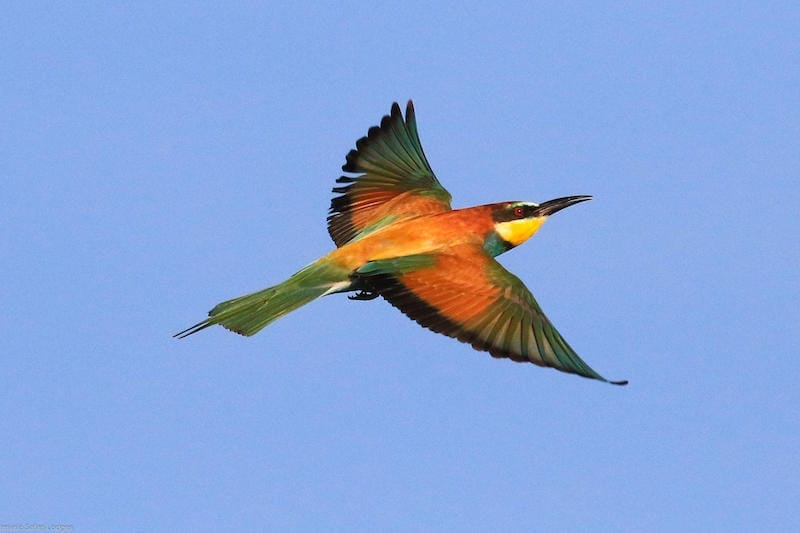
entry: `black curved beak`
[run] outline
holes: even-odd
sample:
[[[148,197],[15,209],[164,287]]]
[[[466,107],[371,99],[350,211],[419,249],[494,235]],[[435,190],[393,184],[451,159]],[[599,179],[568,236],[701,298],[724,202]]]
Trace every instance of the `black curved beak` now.
[[[581,202],[587,201],[592,199],[592,196],[588,195],[579,195],[577,196],[573,196],[558,198],[544,202],[534,209],[535,216],[549,216],[565,208]]]

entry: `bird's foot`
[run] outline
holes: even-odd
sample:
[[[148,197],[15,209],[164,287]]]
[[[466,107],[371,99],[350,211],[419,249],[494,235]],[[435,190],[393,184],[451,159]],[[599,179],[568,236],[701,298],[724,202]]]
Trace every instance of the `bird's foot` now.
[[[372,300],[378,297],[380,293],[369,291],[363,290],[359,290],[356,294],[348,295],[348,299],[352,300],[356,300],[363,301]]]

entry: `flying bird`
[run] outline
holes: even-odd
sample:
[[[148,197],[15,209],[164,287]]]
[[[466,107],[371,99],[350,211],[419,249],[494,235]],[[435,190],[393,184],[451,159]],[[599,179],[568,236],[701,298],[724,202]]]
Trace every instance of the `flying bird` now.
[[[350,292],[352,300],[370,300],[380,296],[420,325],[456,339],[499,358],[509,358],[619,385],[628,381],[608,381],[592,369],[571,348],[549,321],[524,283],[494,258],[526,241],[537,232],[548,217],[564,208],[592,199],[586,195],[563,197],[541,203],[518,201],[502,202],[452,210],[451,196],[434,175],[419,140],[413,103],[409,100],[404,118],[397,102],[392,105],[390,113],[356,142],[356,148],[348,153],[342,169],[347,174],[338,178],[328,216],[328,231],[337,248],[307,266],[282,283],[266,289],[220,303],[211,310],[207,319],[174,335],[180,339],[216,324],[250,337],[275,320],[323,295]]]

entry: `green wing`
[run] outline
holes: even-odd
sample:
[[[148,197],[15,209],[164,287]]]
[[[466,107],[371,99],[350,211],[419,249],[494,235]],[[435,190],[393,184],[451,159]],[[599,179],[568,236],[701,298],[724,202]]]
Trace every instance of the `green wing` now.
[[[450,195],[437,180],[427,161],[418,136],[413,104],[410,100],[407,105],[405,121],[396,102],[392,105],[390,114],[383,117],[380,125],[370,128],[367,135],[356,142],[356,149],[349,152],[342,168],[347,173],[363,173],[355,177],[343,176],[337,179],[337,183],[348,184],[333,188],[334,193],[341,194],[332,199],[328,220],[328,230],[337,247],[345,244],[361,233],[395,220],[450,210]]]
[[[417,269],[400,268],[397,272],[386,272],[391,263],[383,260],[378,268],[363,268],[358,271],[365,279],[366,284],[379,293],[393,305],[424,327],[470,344],[477,350],[486,351],[495,356],[538,365],[603,381],[608,381],[586,364],[555,329],[523,282],[490,257],[479,246],[463,245],[451,249],[450,253],[426,257],[428,262],[420,261]],[[627,381],[611,382],[624,385]]]

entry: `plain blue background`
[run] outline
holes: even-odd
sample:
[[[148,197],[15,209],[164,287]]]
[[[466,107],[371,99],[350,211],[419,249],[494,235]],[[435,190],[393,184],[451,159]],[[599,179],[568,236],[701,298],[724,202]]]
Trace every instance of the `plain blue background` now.
[[[0,249],[2,253],[0,524],[73,524],[76,531],[362,530],[661,531],[798,530],[800,503],[798,357],[800,353],[800,223],[800,10],[794,2],[544,3],[405,3],[393,9],[370,3],[125,4],[121,3],[4,3],[0,34]],[[198,321],[217,302],[276,283],[332,248],[324,223],[332,188],[348,149],[387,112],[392,101],[415,100],[420,134],[432,167],[459,207],[504,200],[538,200],[593,193],[595,200],[555,215],[532,241],[500,259],[532,289],[553,322],[587,362],[608,378],[632,381],[624,389],[490,356],[419,327],[381,300],[351,303],[342,295],[320,299],[248,339],[214,328],[179,342],[170,335]]]

